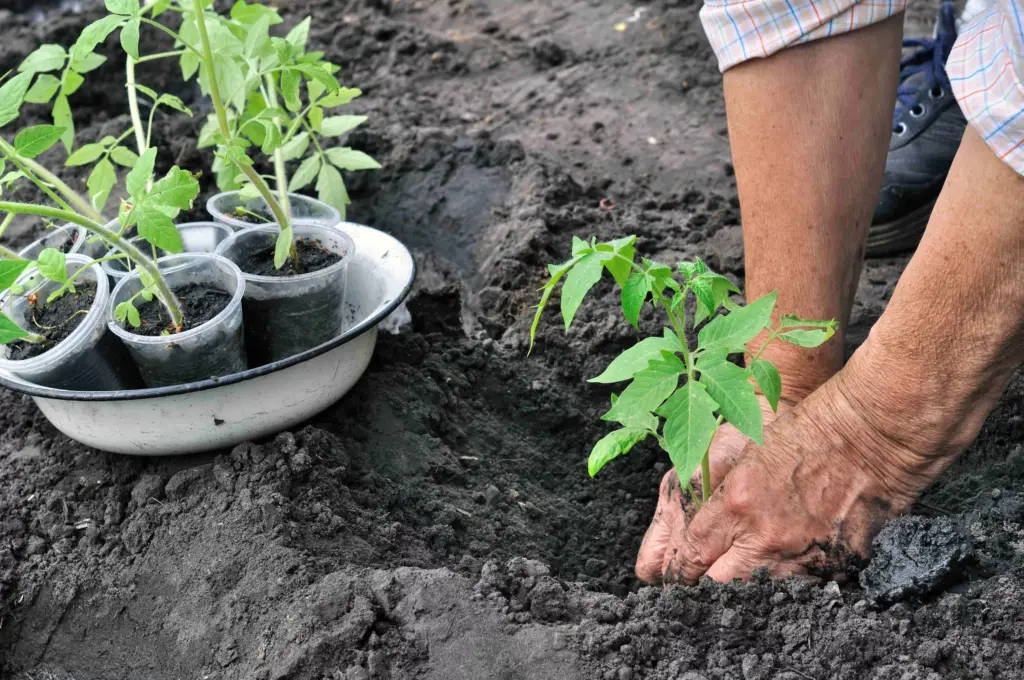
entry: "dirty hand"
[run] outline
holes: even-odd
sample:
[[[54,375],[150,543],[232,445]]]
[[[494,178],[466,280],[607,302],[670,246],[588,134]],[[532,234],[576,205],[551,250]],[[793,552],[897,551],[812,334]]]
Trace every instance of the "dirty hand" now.
[[[698,511],[689,493],[681,486],[674,467],[663,476],[659,496],[658,506],[651,524],[646,533],[637,559],[636,572],[640,579],[649,583],[660,583],[673,554],[669,547],[677,545],[685,531],[688,521]],[[712,487],[717,486],[739,461],[745,452],[750,440],[730,424],[726,423],[716,433],[709,451]],[[764,397],[759,396],[765,425],[771,423],[777,416]],[[698,468],[691,481],[691,486],[699,496],[702,486],[702,475]],[[779,402],[779,415],[789,409],[789,405]]]
[[[688,518],[679,502],[679,488],[665,477],[658,512],[641,549],[637,565],[637,576],[650,583],[680,581],[692,585],[703,575],[722,582],[749,577],[754,569],[764,567],[775,577],[806,574],[841,580],[868,550],[870,542],[884,521],[906,509],[931,479],[933,468],[923,475],[917,457],[866,421],[844,394],[841,374],[765,428],[765,447],[749,444],[730,468],[706,505]]]

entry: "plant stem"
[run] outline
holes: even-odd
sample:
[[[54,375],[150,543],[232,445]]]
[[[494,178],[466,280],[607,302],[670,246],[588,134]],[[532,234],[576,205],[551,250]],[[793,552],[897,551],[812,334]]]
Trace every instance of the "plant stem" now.
[[[706,504],[712,493],[711,482],[710,476],[711,476],[709,452],[705,452],[701,460],[702,480],[702,490],[703,500]]]
[[[129,55],[127,55],[126,64],[126,83],[128,91],[129,107],[139,155],[143,155],[148,147],[146,139],[139,109],[135,72],[135,60]]]
[[[145,56],[141,56],[136,62],[138,64],[161,59],[175,57],[185,54],[188,50],[178,50],[153,54]]]
[[[53,201],[69,212],[74,212],[69,204],[56,194],[40,179],[30,170],[26,166],[17,154],[16,150],[12,148],[13,154],[8,153],[6,149],[0,148],[0,153],[16,167],[31,181]]]
[[[23,259],[15,252],[3,246],[0,246],[0,257],[7,259]]]
[[[153,279],[157,297],[166,308],[176,329],[181,329],[183,316],[179,305],[155,263],[132,244],[97,222],[72,211],[55,208],[48,206],[5,201],[0,201],[0,211],[22,214],[29,214],[68,222],[82,226],[93,232],[113,247],[119,249],[141,269],[145,270]]]
[[[72,189],[58,177],[40,164],[31,159],[21,158],[20,160],[34,173],[45,182],[54,186],[57,190],[79,213],[99,222],[107,222],[106,218],[94,208],[88,200]],[[4,152],[9,154],[16,151],[4,140],[0,140],[0,148],[3,148]]]
[[[202,0],[192,0],[202,49],[201,58],[207,70],[211,99],[215,109],[218,125],[226,146],[230,146],[233,137],[230,130],[224,104],[220,93],[216,75],[215,62],[205,20]],[[291,227],[290,219],[275,199],[268,185],[252,166],[231,159],[239,169],[257,189],[278,222],[279,227],[283,230]]]
[[[280,145],[274,152],[274,164],[279,196],[284,211],[290,215],[290,210],[288,194],[288,179],[285,163]],[[273,76],[269,75],[264,77],[269,106],[273,108],[278,108],[278,98]],[[281,131],[280,119],[276,116],[273,121],[279,132]]]

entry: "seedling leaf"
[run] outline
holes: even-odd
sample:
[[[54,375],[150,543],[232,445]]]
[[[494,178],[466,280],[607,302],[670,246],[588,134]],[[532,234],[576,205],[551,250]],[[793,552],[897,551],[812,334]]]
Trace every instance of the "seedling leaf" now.
[[[820,346],[834,335],[834,331],[831,327],[827,329],[815,329],[811,330],[799,329],[784,332],[778,335],[779,339],[791,344],[806,348],[812,348]]]
[[[38,125],[23,130],[15,137],[14,146],[19,155],[26,158],[34,158],[53,146],[60,138],[64,132],[64,128],[48,125]]]
[[[29,260],[19,259],[0,259],[0,292],[8,290],[31,263]]]
[[[282,229],[278,236],[276,243],[274,263],[276,268],[282,267],[289,257],[293,238],[293,229],[290,227]]]
[[[676,389],[680,375],[685,373],[685,366],[672,352],[662,350],[660,359],[651,360],[646,368],[636,373],[634,379],[618,398],[610,410],[602,416],[603,420],[623,423],[656,411],[662,404]]]
[[[332,164],[341,169],[348,171],[353,171],[379,169],[381,166],[378,162],[368,155],[362,152],[347,147],[331,148],[326,151],[326,155]]]
[[[714,413],[718,405],[708,394],[704,386],[697,381],[689,381],[673,393],[657,413],[665,417],[664,438],[668,453],[681,482],[687,484],[708,448],[718,427]]]
[[[60,139],[69,153],[73,150],[75,128],[67,95],[62,92],[56,96],[52,110],[52,114],[54,125],[64,128],[64,132]]]
[[[54,44],[44,44],[30,54],[26,58],[18,68],[18,72],[35,73],[44,73],[54,71],[60,69],[64,64],[67,54],[62,46]]]
[[[321,134],[325,136],[340,136],[349,132],[365,122],[368,117],[357,115],[340,115],[324,118],[320,128]]]
[[[738,308],[725,316],[718,316],[701,329],[698,335],[699,346],[708,351],[723,349],[733,352],[740,352],[744,350],[745,345],[767,327],[771,320],[771,314],[775,304],[777,294],[773,292],[745,306]]]
[[[86,165],[95,161],[106,152],[103,144],[94,143],[82,146],[68,157],[65,164],[67,166],[79,166]]]
[[[561,311],[567,333],[578,308],[589,290],[600,280],[602,271],[602,262],[598,253],[592,252],[585,255],[569,272],[562,289],[561,300]]]
[[[90,201],[96,210],[102,210],[106,203],[113,188],[117,182],[116,173],[113,164],[107,159],[102,159],[94,168],[87,181],[87,188]]]
[[[4,313],[0,311],[0,344],[6,344],[22,338],[28,337],[29,333],[19,326]]]
[[[33,76],[31,73],[21,73],[8,80],[0,89],[0,128],[17,118]]]
[[[751,363],[750,370],[751,376],[755,379],[763,394],[771,406],[773,411],[777,412],[778,403],[781,395],[781,378],[778,369],[769,361],[760,359]]]
[[[650,281],[645,274],[637,272],[630,275],[622,289],[622,307],[625,318],[633,327],[638,329],[639,316],[645,301],[650,291]]]
[[[319,155],[315,155],[307,158],[302,162],[292,177],[288,188],[289,192],[297,192],[306,186],[316,178],[320,170],[321,164],[321,159]]]
[[[55,248],[46,248],[39,255],[37,259],[37,267],[40,273],[46,278],[59,283],[64,283],[67,281],[66,260],[65,254]]]
[[[47,73],[39,75],[25,96],[25,102],[36,104],[46,104],[51,100],[61,86],[61,81],[56,76]]]
[[[753,386],[746,370],[718,356],[704,355],[697,363],[697,369],[700,373],[700,383],[704,385],[710,397],[718,403],[720,414],[740,431],[759,445],[763,445],[763,415]]]
[[[180,253],[183,249],[181,237],[171,218],[164,212],[153,206],[144,205],[137,208],[138,222],[138,232],[141,237],[151,244],[170,253]]]
[[[153,174],[157,152],[156,147],[149,147],[140,157],[134,169],[126,176],[126,187],[131,197],[140,197],[144,194],[147,185]]]
[[[629,452],[633,446],[647,438],[649,431],[641,429],[620,429],[610,433],[597,442],[591,452],[588,462],[588,470],[590,477],[594,477],[607,463],[616,458]]]
[[[682,350],[678,338],[671,330],[666,328],[663,337],[652,337],[642,340],[616,357],[601,374],[594,378],[589,379],[588,382],[605,384],[618,382],[631,379],[638,372],[645,369],[652,360],[662,359],[662,351],[678,352]]]
[[[190,172],[175,166],[170,170],[166,176],[155,183],[149,193],[149,198],[157,205],[168,206],[182,210],[190,209],[200,190],[198,182]]]

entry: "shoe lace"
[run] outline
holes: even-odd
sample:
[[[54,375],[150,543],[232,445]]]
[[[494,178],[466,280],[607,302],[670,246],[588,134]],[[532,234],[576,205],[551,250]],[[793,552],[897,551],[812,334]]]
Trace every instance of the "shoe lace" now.
[[[893,118],[893,131],[898,131],[900,126],[899,119],[906,110],[914,107],[918,104],[917,93],[921,91],[921,82],[917,79],[908,84],[911,76],[920,73],[925,74],[925,83],[930,91],[938,87],[949,90],[950,84],[944,65],[956,39],[956,18],[954,6],[951,2],[944,2],[940,8],[937,31],[934,39],[922,38],[908,38],[903,40],[903,48],[919,48],[913,54],[901,61],[896,103]]]

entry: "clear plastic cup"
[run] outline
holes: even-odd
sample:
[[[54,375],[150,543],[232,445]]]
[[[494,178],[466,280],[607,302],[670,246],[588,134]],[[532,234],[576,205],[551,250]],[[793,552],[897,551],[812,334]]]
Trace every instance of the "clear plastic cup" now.
[[[221,242],[233,234],[234,230],[227,226],[216,222],[194,222],[177,225],[183,244],[183,253],[214,253]],[[127,260],[123,259],[103,261],[102,267],[115,285],[130,271]],[[136,237],[128,241],[147,254],[152,254],[153,247],[141,237]],[[169,254],[161,249],[157,249],[157,257],[162,257]],[[107,256],[117,254],[117,249],[109,249]]]
[[[241,199],[238,191],[219,193],[207,201],[207,210],[214,220],[238,230],[275,224],[276,220],[267,207],[265,202],[261,197],[248,200]],[[324,202],[299,194],[289,193],[288,198],[291,218],[297,222],[313,223],[328,227],[334,227],[341,222],[340,212]],[[237,217],[236,210],[240,207],[254,214],[266,216],[266,222],[249,215],[249,219]]]
[[[257,367],[293,356],[330,340],[342,333],[344,321],[343,308],[348,266],[355,252],[355,242],[338,228],[312,224],[295,223],[294,230],[296,237],[318,241],[329,250],[341,256],[339,261],[321,270],[295,276],[277,277],[245,273],[246,289],[243,305],[244,309],[246,344],[251,367]],[[239,231],[222,243],[217,252],[242,267],[251,252],[274,245],[279,232],[275,226],[257,227]]]
[[[39,239],[19,251],[19,256],[25,259],[35,260],[44,249],[49,248],[61,249],[65,254],[81,254],[92,259],[97,259],[107,248],[102,240],[95,238],[91,241],[88,231],[83,227],[72,224],[66,224],[60,227],[49,230]]]
[[[95,300],[82,321],[67,338],[48,351],[30,359],[8,360],[9,350],[0,346],[0,368],[28,381],[48,387],[71,390],[104,391],[135,389],[142,387],[138,372],[121,342],[108,331],[105,317],[110,295],[109,282],[99,265],[90,265],[91,259],[79,254],[66,255],[67,272],[69,276],[88,266],[87,271],[77,277],[75,281],[96,284]],[[8,293],[0,302],[7,313],[25,329],[32,328],[31,309],[26,295],[12,296]],[[60,284],[48,280],[32,290],[41,301],[58,288]]]
[[[225,258],[210,254],[184,253],[159,258],[157,264],[167,284],[172,290],[191,283],[206,284],[231,294],[232,298],[227,307],[209,321],[191,330],[165,336],[139,336],[113,319],[116,306],[137,294],[143,287],[138,271],[128,274],[115,286],[106,309],[107,326],[117,335],[129,350],[146,384],[151,387],[180,384],[233,374],[247,369],[242,318],[242,301],[246,283],[241,271],[236,265]]]

